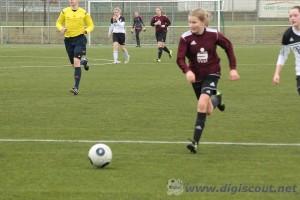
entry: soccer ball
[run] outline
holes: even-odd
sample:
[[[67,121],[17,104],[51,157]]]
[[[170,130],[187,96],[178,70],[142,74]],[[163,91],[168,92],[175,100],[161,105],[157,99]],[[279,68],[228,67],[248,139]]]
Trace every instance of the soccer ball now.
[[[112,152],[109,146],[105,144],[94,144],[90,149],[88,153],[88,157],[92,165],[97,166],[95,167],[103,168],[109,164],[111,162],[112,158]]]

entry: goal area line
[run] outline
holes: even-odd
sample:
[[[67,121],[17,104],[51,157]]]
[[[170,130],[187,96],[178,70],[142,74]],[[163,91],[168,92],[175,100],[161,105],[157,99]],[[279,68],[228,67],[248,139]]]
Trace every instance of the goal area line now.
[[[57,143],[128,143],[147,144],[186,144],[189,142],[187,141],[154,141],[134,140],[77,140],[49,139],[0,139],[0,142],[47,142],[52,143],[50,142]],[[251,146],[300,146],[300,143],[264,143],[244,142],[201,142],[201,145],[230,145]]]

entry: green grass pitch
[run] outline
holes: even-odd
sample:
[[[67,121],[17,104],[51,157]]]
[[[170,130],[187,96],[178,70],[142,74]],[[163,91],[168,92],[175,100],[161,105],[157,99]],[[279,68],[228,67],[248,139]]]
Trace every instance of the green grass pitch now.
[[[64,200],[70,199],[87,200],[105,199],[126,200],[154,200],[177,199],[191,200],[206,199],[212,200],[227,199],[250,200],[257,199],[266,200],[299,199],[300,181],[299,161],[300,149],[299,97],[296,90],[294,59],[292,53],[282,72],[281,84],[276,86],[271,83],[280,46],[235,46],[240,81],[232,82],[228,80],[228,62],[222,49],[219,54],[222,59],[222,77],[219,83],[227,108],[223,114],[217,110],[208,118],[198,154],[192,154],[187,151],[185,142],[192,137],[194,121],[196,116],[196,100],[191,86],[186,82],[185,77],[176,64],[177,46],[170,46],[174,56],[171,60],[164,52],[161,63],[155,63],[157,51],[155,46],[127,47],[131,57],[130,64],[112,65],[112,46],[96,46],[88,47],[88,56],[91,67],[89,72],[83,70],[80,88],[78,97],[68,92],[73,83],[73,70],[69,65],[64,46],[27,46],[3,45],[0,49],[0,79],[1,83],[0,92],[0,199],[22,200],[27,199],[34,200],[47,199]],[[87,158],[88,149],[98,141],[106,141],[113,151],[113,161],[106,169],[97,169],[90,164]],[[179,195],[167,195],[168,190],[175,191],[176,187],[167,189],[167,184],[170,179],[180,179],[183,183],[183,192]],[[201,191],[200,187],[216,187],[215,191]],[[124,63],[123,55],[119,52],[120,60]]]

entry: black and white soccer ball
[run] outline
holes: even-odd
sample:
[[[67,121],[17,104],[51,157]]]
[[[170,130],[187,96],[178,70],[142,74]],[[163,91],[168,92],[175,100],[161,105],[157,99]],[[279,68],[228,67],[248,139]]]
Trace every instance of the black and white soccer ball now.
[[[90,149],[88,153],[88,157],[92,165],[97,166],[95,167],[103,168],[107,166],[111,162],[112,158],[112,152],[109,146],[105,144],[94,144]]]

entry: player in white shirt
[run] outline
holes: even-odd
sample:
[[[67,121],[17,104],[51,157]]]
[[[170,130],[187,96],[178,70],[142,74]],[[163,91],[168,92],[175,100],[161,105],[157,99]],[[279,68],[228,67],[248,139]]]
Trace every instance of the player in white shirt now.
[[[121,9],[117,7],[113,9],[113,16],[111,19],[111,24],[109,28],[108,37],[109,38],[111,37],[111,33],[114,33],[112,34],[113,42],[113,52],[114,64],[118,64],[122,62],[118,60],[118,47],[120,44],[120,47],[124,55],[125,59],[125,63],[126,65],[129,61],[130,56],[129,55],[127,50],[125,47],[125,19],[122,15],[121,17]]]
[[[289,11],[289,20],[292,25],[292,26],[287,29],[284,33],[282,39],[282,45],[278,58],[276,68],[273,79],[274,84],[279,84],[280,82],[280,73],[288,57],[289,52],[290,54],[290,50],[291,48],[294,53],[295,57],[295,62],[296,66],[295,69],[296,73],[297,89],[300,96],[300,6],[293,6]]]

